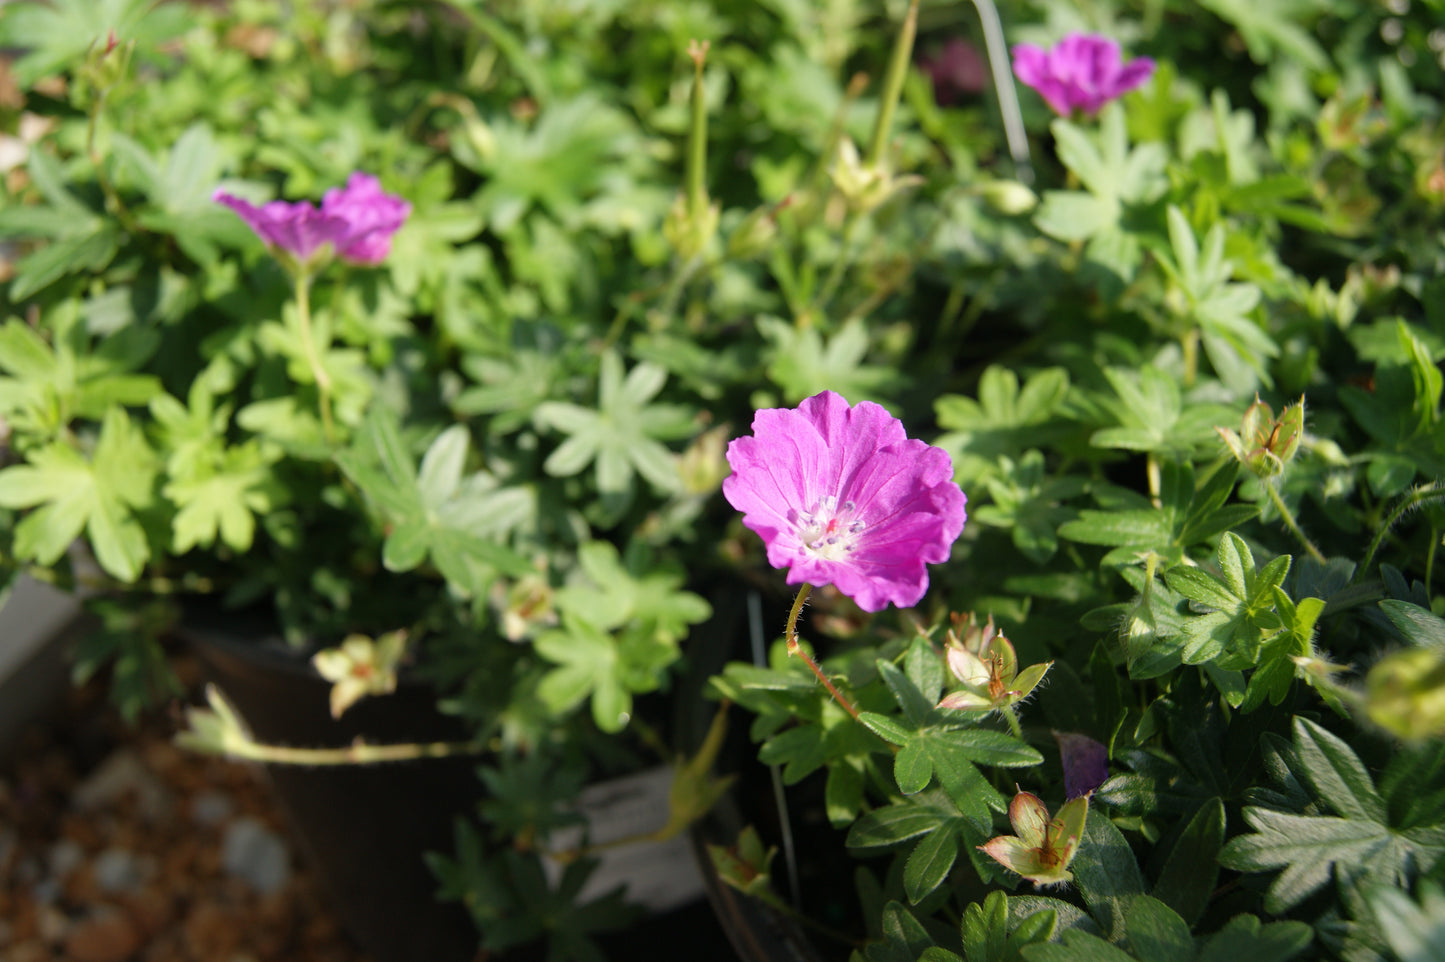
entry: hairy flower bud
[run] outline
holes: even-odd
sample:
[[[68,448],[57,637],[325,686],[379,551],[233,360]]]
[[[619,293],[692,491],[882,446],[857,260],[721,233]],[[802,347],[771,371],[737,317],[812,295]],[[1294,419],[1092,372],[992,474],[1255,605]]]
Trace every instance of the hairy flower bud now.
[[[1426,648],[1414,648],[1395,652],[1374,665],[1365,677],[1365,711],[1372,721],[1399,737],[1412,740],[1445,735],[1445,652]]]
[[[1303,435],[1304,417],[1304,399],[1289,406],[1276,419],[1270,406],[1257,398],[1246,411],[1239,434],[1222,426],[1215,428],[1237,459],[1259,477],[1267,480],[1282,474],[1286,466],[1296,455]]]

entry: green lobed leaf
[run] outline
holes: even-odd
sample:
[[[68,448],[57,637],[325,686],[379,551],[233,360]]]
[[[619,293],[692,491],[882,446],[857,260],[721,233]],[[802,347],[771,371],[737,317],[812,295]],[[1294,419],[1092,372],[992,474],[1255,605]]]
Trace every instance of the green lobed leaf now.
[[[1295,717],[1293,729],[1295,751],[1307,778],[1318,794],[1340,815],[1346,818],[1386,824],[1385,803],[1378,793],[1370,776],[1352,749],[1341,739],[1308,719]]]
[[[1222,930],[1205,940],[1196,962],[1286,962],[1309,947],[1314,933],[1308,924],[1297,921],[1283,921],[1262,925],[1252,914],[1234,917]]]

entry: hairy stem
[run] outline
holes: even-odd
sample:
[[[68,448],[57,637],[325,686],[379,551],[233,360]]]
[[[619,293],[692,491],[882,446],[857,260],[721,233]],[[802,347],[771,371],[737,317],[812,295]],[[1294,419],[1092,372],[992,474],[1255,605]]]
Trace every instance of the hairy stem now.
[[[1004,704],[998,709],[1007,722],[1012,733],[1016,738],[1023,739],[1023,735],[1021,725],[1017,715],[1012,705]]]
[[[1151,502],[1155,508],[1162,507],[1162,500],[1161,496],[1162,488],[1161,464],[1157,453],[1151,451],[1146,455],[1146,478]]]
[[[134,235],[143,232],[121,199],[110,178],[97,145],[97,137],[100,120],[104,111],[107,92],[101,91],[96,94],[88,113],[86,135],[86,153],[95,170],[96,178],[108,209],[127,233]]]
[[[1183,385],[1186,389],[1194,386],[1197,379],[1200,339],[1200,333],[1198,328],[1192,328],[1181,338],[1181,344],[1183,360]]]
[[[797,637],[796,628],[797,621],[806,599],[811,591],[811,585],[804,584],[800,589],[790,612],[786,626],[786,641],[789,654],[799,657],[811,670],[837,703],[855,719],[859,721],[859,712],[849,699],[842,695],[825,674],[817,663],[800,645]]]
[[[1275,484],[1266,483],[1265,488],[1269,495],[1272,502],[1286,526],[1315,561],[1324,564],[1326,560],[1322,553],[1304,533],[1300,528],[1293,514],[1284,502]]]
[[[1372,565],[1385,537],[1406,513],[1428,502],[1445,498],[1445,483],[1437,481],[1417,487],[1397,500],[1386,520],[1379,528],[1356,571],[1355,579],[1359,580]],[[1434,539],[1434,531],[1432,527],[1432,543]]]

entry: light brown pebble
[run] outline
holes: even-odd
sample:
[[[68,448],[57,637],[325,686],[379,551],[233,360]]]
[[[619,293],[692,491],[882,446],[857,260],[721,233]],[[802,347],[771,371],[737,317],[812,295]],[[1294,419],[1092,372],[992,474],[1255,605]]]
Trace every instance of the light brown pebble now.
[[[42,905],[37,912],[37,923],[41,937],[49,943],[57,944],[65,940],[72,930],[73,926],[71,921],[63,912],[51,905]]]
[[[37,939],[12,946],[8,951],[7,962],[52,962],[53,957],[50,948]]]
[[[160,934],[171,921],[174,915],[174,901],[155,886],[149,886],[135,893],[125,895],[119,900],[145,937],[150,938]]]
[[[124,913],[106,906],[75,925],[65,939],[66,957],[74,962],[124,962],[142,946],[142,936],[135,923]]]
[[[239,948],[239,936],[236,918],[215,904],[199,904],[185,919],[183,927],[185,945],[191,956],[198,959],[225,959]]]

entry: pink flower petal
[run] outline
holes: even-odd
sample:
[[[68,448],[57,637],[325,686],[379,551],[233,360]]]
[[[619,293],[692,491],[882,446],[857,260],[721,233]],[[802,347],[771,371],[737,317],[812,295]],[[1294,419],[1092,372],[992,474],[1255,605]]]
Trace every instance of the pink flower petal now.
[[[1079,110],[1092,115],[1109,102],[1140,86],[1153,74],[1154,62],[1148,58],[1138,58],[1126,64],[1122,62],[1119,45],[1110,39],[1096,34],[1069,34],[1049,51],[1031,45],[1021,44],[1013,48],[1014,73],[1021,82],[1037,91],[1057,114],[1068,116]]]
[[[344,189],[327,191],[320,208],[306,202],[273,201],[260,207],[219,189],[213,196],[214,200],[232,209],[270,246],[287,252],[300,261],[307,261],[328,243],[337,255],[352,262],[369,266],[381,263],[390,251],[391,239],[410,213],[412,206],[400,198],[383,193],[378,181],[369,175],[358,173],[352,175]]]
[[[866,611],[878,611],[890,603],[905,608],[917,603],[928,588],[927,564],[945,561],[965,522],[965,497],[952,480],[952,464],[946,452],[907,437],[902,424],[879,405],[865,401],[852,408],[842,396],[827,391],[803,401],[796,409],[764,409],[755,413],[752,436],[732,440],[727,454],[733,473],[723,484],[724,495],[744,516],[744,524],[764,539],[770,565],[788,569],[788,584],[834,585]]]

